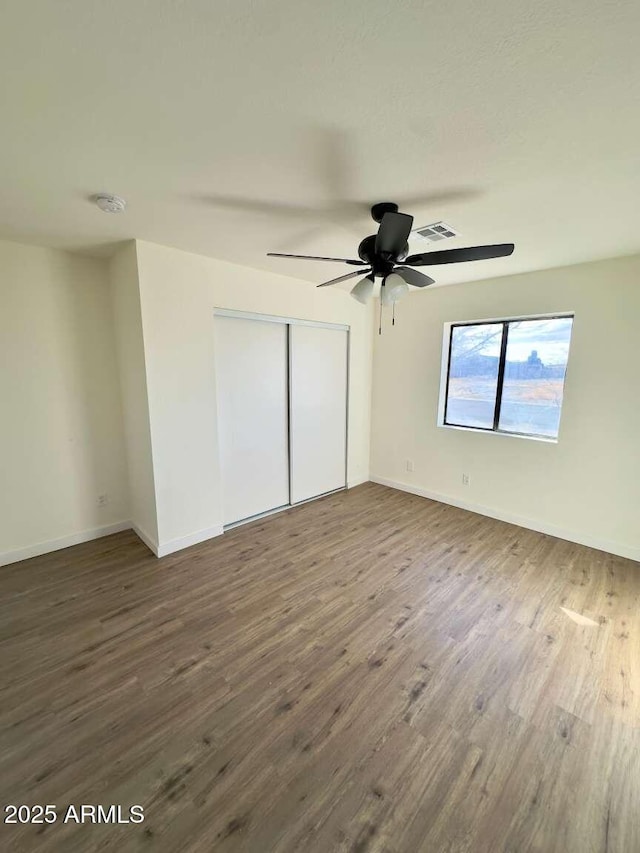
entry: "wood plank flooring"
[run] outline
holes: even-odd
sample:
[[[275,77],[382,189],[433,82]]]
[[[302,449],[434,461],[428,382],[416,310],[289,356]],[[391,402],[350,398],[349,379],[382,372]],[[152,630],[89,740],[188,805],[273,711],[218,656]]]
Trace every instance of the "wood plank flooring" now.
[[[0,848],[9,851],[202,851],[400,853],[638,853],[640,849],[640,564],[390,489],[369,483],[236,529],[215,540],[157,561],[132,533],[124,533],[1,569],[0,783],[3,804],[55,804],[60,818],[51,825],[1,826]],[[61,823],[68,804],[143,805],[145,822],[125,825]]]

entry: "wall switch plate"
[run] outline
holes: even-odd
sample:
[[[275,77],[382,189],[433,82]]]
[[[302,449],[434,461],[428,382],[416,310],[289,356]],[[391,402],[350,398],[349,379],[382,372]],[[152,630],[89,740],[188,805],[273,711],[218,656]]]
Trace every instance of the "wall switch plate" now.
[[[406,468],[407,472],[413,472],[414,470],[414,464],[412,460],[406,460]]]
[[[470,483],[470,478],[469,474],[463,472],[462,477],[462,484],[467,487]]]

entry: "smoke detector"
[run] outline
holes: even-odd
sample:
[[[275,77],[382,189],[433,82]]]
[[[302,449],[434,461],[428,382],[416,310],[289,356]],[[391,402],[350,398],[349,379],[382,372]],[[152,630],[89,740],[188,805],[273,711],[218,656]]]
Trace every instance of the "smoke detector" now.
[[[437,242],[459,236],[459,233],[445,222],[440,221],[417,229],[415,229],[411,232],[411,236],[430,242]]]
[[[113,214],[123,212],[126,208],[126,201],[120,197],[110,194],[102,193],[94,196],[93,199],[98,208],[104,212]]]

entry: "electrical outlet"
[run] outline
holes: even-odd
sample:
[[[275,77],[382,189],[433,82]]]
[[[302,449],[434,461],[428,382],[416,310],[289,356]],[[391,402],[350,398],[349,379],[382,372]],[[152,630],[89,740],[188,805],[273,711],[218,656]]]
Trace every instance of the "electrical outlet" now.
[[[107,505],[109,501],[109,496],[105,493],[106,494],[101,494],[97,496],[97,504],[99,507],[103,507]]]
[[[407,459],[406,462],[406,471],[409,472],[413,472],[414,470],[414,464],[412,460]]]
[[[462,484],[465,486],[469,486],[470,482],[470,477],[468,473],[463,473],[462,476]]]

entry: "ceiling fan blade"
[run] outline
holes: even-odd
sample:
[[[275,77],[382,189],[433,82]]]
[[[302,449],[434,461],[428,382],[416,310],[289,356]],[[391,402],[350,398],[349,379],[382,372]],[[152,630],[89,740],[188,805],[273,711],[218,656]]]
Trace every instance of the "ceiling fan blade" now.
[[[288,217],[294,219],[308,218],[317,221],[327,217],[322,209],[300,205],[291,204],[286,202],[264,200],[220,195],[207,194],[195,197],[196,200],[208,206],[232,210],[252,214],[263,214],[271,217],[276,216]]]
[[[317,287],[324,287],[336,284],[356,277],[360,277],[365,276],[371,273],[371,269],[367,270],[360,270],[346,274],[323,283],[317,285]]]
[[[339,203],[345,200],[350,182],[354,174],[354,165],[349,136],[347,131],[335,125],[316,125],[310,128],[311,136],[308,147],[312,154],[315,161],[315,170],[323,185],[324,189],[332,203]]]
[[[393,274],[399,275],[407,284],[417,287],[424,287],[435,283],[434,279],[408,267],[395,267],[393,270]]]
[[[351,265],[364,266],[368,265],[365,261],[350,259],[315,256],[298,255],[294,254],[273,253],[269,252],[266,256],[273,257],[301,259],[345,263]]]
[[[446,204],[458,203],[468,201],[483,195],[479,189],[466,186],[460,186],[454,187],[438,189],[431,192],[426,192],[409,196],[403,196],[399,197],[394,194],[394,199],[402,209],[410,209],[415,208],[440,206]]]
[[[395,212],[386,212],[382,218],[376,238],[375,245],[375,253],[384,255],[387,254],[391,256],[396,257],[401,254],[407,244],[413,221],[413,217],[409,215]]]
[[[413,255],[406,258],[403,263],[410,266],[432,265],[463,262],[480,260],[510,256],[514,250],[514,244],[508,244],[502,244],[472,247],[437,251]]]

